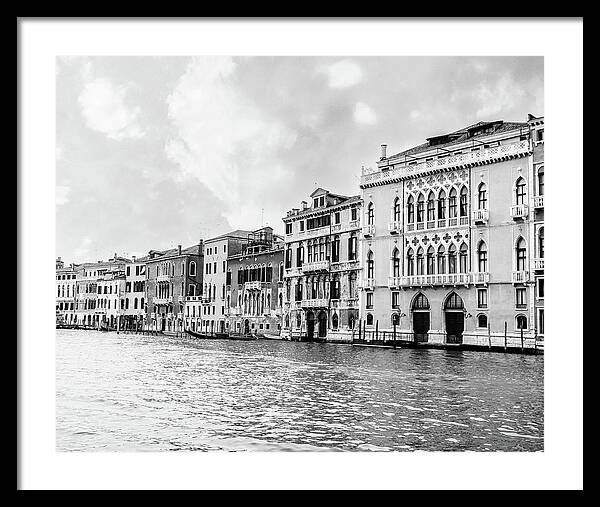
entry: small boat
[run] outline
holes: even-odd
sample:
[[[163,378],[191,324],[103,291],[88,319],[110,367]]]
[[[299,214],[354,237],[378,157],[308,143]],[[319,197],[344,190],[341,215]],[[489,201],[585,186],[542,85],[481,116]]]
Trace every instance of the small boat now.
[[[282,338],[280,334],[268,333],[264,333],[263,336],[264,339],[277,340],[282,340]]]
[[[191,329],[186,329],[185,332],[191,336],[197,338],[210,338],[210,335],[204,333],[200,333],[195,331],[189,330]]]

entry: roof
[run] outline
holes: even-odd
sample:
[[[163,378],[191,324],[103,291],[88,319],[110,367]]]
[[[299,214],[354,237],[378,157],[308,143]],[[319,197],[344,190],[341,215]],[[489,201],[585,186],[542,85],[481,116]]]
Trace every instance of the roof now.
[[[151,250],[149,251],[158,254],[158,258],[150,258],[150,255],[144,257],[143,260],[147,262],[155,261],[174,256],[180,256],[178,248],[171,248],[173,249],[162,250],[164,251],[156,250]],[[182,248],[181,255],[190,254],[198,255],[198,246],[200,245],[196,244],[185,248]],[[141,260],[143,259],[136,259],[136,262]]]
[[[437,139],[447,136],[451,138],[448,142],[432,145],[428,142],[416,146],[388,157],[386,158],[393,158],[405,155],[412,155],[459,144],[469,140],[521,129],[528,127],[527,122],[505,122],[500,120],[486,122],[482,121],[449,133],[437,135],[427,138],[427,140]],[[495,126],[493,132],[482,133],[469,136],[469,131],[485,125]]]
[[[254,231],[245,230],[239,229],[223,234],[206,240],[205,243],[206,243],[221,239],[228,237],[234,237],[239,238],[246,239],[248,235],[253,233]]]
[[[331,209],[361,201],[360,195],[356,195],[354,196],[346,197],[345,200],[336,204],[328,205],[324,207],[312,208],[308,208],[304,210],[299,211],[297,214],[289,215],[283,218],[284,221],[290,219],[307,215],[313,213],[317,214],[325,212]]]

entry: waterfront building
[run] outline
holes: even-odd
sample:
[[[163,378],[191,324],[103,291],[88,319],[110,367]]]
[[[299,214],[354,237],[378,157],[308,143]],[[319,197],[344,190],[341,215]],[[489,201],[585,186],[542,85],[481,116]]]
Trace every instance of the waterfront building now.
[[[283,305],[283,237],[275,234],[271,227],[264,227],[249,234],[240,253],[229,253],[227,261],[226,286],[226,330],[237,333],[250,334],[266,334],[280,335]]]
[[[180,332],[184,330],[184,311],[186,296],[195,296],[202,293],[202,284],[203,278],[202,267],[204,255],[203,250],[203,242],[201,239],[198,244],[184,249],[180,245],[176,248],[163,251],[151,250],[145,260],[146,268],[146,329],[173,332]]]
[[[146,256],[139,258],[132,256],[131,262],[125,266],[125,277],[124,290],[120,301],[121,329],[126,330],[135,330],[144,329],[144,324],[146,312]]]
[[[384,144],[376,169],[363,169],[360,186],[364,207],[361,247],[364,264],[360,295],[361,317],[367,331],[397,331],[411,336],[417,341],[432,343],[520,347],[522,335],[526,346],[534,345],[539,334],[540,317],[535,315],[536,254],[535,237],[542,231],[542,257],[543,250],[543,196],[543,155],[538,159],[544,145],[532,138],[543,130],[543,120],[530,118],[527,122],[490,121],[477,123],[455,131],[428,138],[425,143],[388,157]]]
[[[99,327],[101,323],[110,325],[111,317],[114,326],[118,312],[118,307],[114,284],[119,284],[119,278],[124,271],[125,264],[130,260],[116,255],[107,261],[90,262],[79,264],[76,268],[76,279],[75,324]]]
[[[227,329],[227,313],[228,303],[226,293],[228,257],[241,253],[243,245],[247,243],[251,231],[241,230],[234,231],[206,240],[204,244],[203,288],[200,308],[201,314],[199,331],[207,333],[225,333]],[[198,301],[190,301],[196,309]]]
[[[66,267],[59,256],[56,261],[56,324],[73,324],[75,319],[76,285],[77,274],[76,270],[76,266],[72,264]]]
[[[111,329],[119,329],[122,325],[120,319],[122,312],[120,305],[125,292],[125,277],[126,269],[125,264],[131,262],[127,259],[121,259],[122,262],[111,264],[110,268],[104,271],[98,279],[97,284],[96,313],[100,315],[100,325],[109,327]],[[116,253],[114,259],[117,259]]]
[[[320,187],[310,195],[311,205],[302,200],[301,207],[291,209],[283,219],[285,226],[284,269],[284,309],[282,336],[287,339],[325,339],[329,341],[350,341],[359,315],[358,284],[361,270],[359,245],[362,207],[361,196],[345,196],[334,193]]]

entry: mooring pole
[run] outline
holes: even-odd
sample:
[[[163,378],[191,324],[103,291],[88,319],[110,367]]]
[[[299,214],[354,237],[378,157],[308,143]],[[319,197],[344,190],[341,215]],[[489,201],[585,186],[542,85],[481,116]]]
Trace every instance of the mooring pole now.
[[[524,349],[523,336],[523,327],[521,326],[520,331],[521,347],[521,351],[522,353]]]
[[[505,320],[504,325],[504,350],[506,353],[507,345],[507,323]]]
[[[395,350],[396,346],[396,324],[394,320],[393,329],[393,347]]]
[[[376,321],[375,336],[375,342],[379,341],[378,340],[378,320]]]

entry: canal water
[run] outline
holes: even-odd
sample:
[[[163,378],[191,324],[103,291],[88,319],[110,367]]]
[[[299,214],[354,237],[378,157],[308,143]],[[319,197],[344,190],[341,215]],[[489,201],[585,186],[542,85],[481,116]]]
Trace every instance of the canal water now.
[[[94,331],[56,330],[56,445],[58,451],[256,450],[374,451],[539,451],[543,450],[543,356],[464,351],[365,348],[342,345],[263,340],[248,342],[105,333]]]

